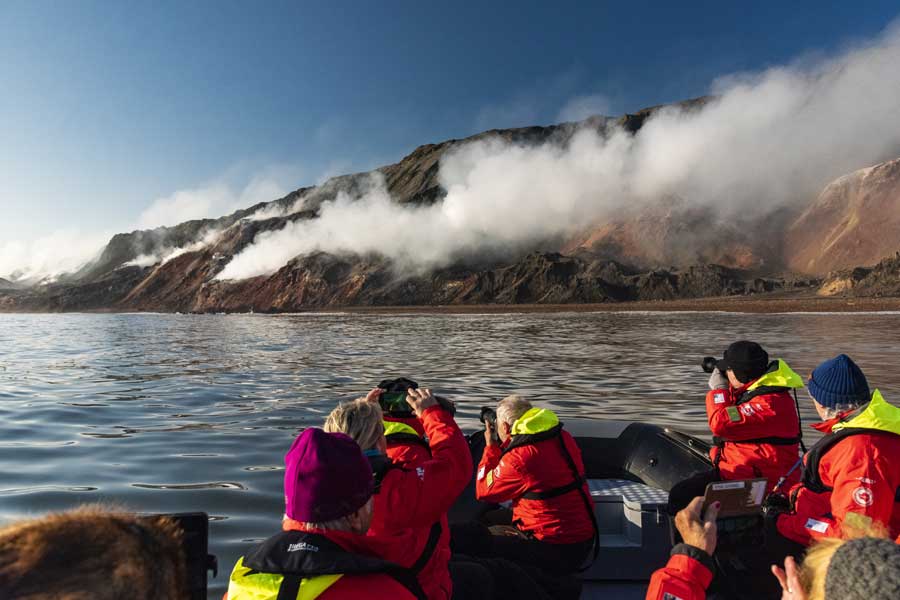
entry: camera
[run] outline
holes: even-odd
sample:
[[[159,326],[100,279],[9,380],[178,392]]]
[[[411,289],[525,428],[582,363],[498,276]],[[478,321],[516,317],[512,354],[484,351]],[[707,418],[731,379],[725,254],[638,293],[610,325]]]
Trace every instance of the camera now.
[[[717,368],[718,361],[715,357],[707,356],[702,359],[701,366],[704,372],[712,374]]]
[[[393,417],[402,418],[409,418],[413,416],[413,410],[406,401],[407,393],[408,389],[418,389],[418,383],[412,380],[403,377],[395,379],[382,380],[377,387],[383,390],[379,400],[382,409],[385,414]]]
[[[492,430],[492,438],[496,444],[500,445],[500,442],[497,425],[497,415],[495,410],[490,407],[486,406],[481,408],[479,419],[485,426],[486,430],[489,423]]]

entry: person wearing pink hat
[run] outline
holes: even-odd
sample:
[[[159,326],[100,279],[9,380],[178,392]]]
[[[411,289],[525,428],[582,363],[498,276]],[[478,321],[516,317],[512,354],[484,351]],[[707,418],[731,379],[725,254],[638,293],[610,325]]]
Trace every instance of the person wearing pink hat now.
[[[285,457],[285,517],[282,531],[249,550],[237,562],[230,577],[226,600],[277,600],[302,598],[306,600],[341,600],[364,597],[375,600],[403,600],[426,597],[409,565],[399,565],[386,561],[382,557],[399,555],[398,550],[412,542],[408,536],[366,536],[372,517],[373,496],[375,485],[370,465],[357,443],[347,435],[309,428],[298,436]]]

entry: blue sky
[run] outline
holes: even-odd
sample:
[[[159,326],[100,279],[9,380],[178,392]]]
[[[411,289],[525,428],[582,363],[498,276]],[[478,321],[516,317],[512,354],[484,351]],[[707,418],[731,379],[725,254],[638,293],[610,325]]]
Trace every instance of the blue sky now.
[[[72,236],[103,236],[116,231],[181,219],[184,206],[212,213],[318,181],[324,176],[393,162],[419,144],[465,136],[487,128],[549,123],[596,109],[614,114],[704,94],[716,77],[783,63],[808,55],[837,52],[850,43],[876,35],[899,13],[896,3],[746,2],[390,2],[49,2],[5,0],[0,6],[0,254],[11,240],[27,241],[62,230]]]

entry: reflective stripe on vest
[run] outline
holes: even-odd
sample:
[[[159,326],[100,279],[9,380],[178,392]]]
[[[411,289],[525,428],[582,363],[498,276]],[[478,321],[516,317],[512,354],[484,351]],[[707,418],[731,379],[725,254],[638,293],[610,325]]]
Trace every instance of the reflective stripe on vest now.
[[[227,596],[228,600],[282,600],[285,585],[285,576],[281,574],[265,573],[253,570],[243,565],[243,556],[236,564],[230,576]],[[323,575],[310,578],[305,578],[300,581],[299,590],[290,600],[312,600],[316,599],[343,576],[338,575]]]

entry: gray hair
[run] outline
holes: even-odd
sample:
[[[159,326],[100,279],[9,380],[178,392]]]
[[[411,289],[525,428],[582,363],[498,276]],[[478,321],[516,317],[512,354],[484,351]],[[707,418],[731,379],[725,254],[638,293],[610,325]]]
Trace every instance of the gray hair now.
[[[868,407],[870,401],[862,402],[863,403],[857,402],[839,403],[832,407],[827,407],[818,402],[807,387],[807,393],[810,398],[825,409],[825,420],[830,420],[846,412],[856,410],[861,411]]]
[[[497,419],[498,423],[506,423],[511,427],[520,417],[533,408],[531,403],[523,396],[519,395],[511,395],[504,398],[498,403],[497,414]]]
[[[345,433],[355,440],[362,450],[368,450],[375,447],[384,434],[383,413],[379,403],[371,402],[362,397],[352,401],[342,403],[331,412],[324,423],[323,430],[329,433]]]
[[[371,512],[373,508],[373,504],[374,496],[369,498],[367,502],[355,512],[330,521],[318,523],[316,522],[308,522],[304,523],[305,527],[309,529],[328,531],[336,531],[353,532],[353,528],[350,523],[350,518],[361,511],[367,510]]]

